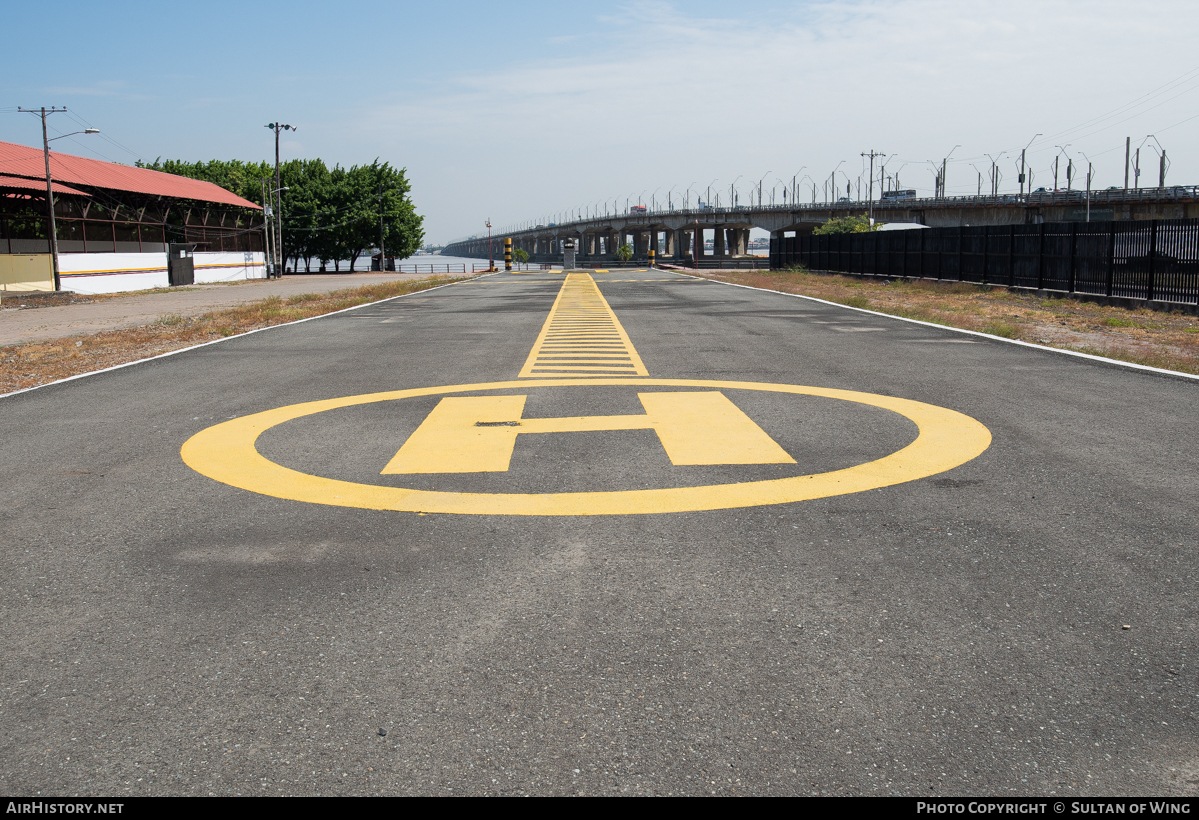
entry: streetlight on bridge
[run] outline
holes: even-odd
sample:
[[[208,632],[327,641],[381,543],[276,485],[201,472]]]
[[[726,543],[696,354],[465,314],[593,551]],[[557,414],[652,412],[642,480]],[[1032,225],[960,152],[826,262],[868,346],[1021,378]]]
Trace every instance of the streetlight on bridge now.
[[[758,190],[758,203],[759,209],[762,205],[762,184],[766,176],[773,171],[767,171],[759,181]]]
[[[1043,135],[1038,132],[1021,151],[1019,176],[1020,192],[1022,197],[1024,193],[1024,187],[1026,179],[1025,160],[1025,155],[1028,147],[1030,147],[1037,137]],[[1031,193],[1031,181],[1030,179],[1029,189]]]

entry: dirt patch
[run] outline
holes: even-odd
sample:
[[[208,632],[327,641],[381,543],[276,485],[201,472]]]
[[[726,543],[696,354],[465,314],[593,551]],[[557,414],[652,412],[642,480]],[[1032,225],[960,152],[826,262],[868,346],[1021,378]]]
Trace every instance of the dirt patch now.
[[[397,280],[324,293],[304,294],[284,298],[276,296],[197,316],[163,315],[152,323],[138,327],[64,337],[42,342],[11,345],[0,348],[0,394],[47,383],[71,376],[102,369],[257,329],[321,315],[391,297],[419,291],[468,277],[436,276],[424,279]]]
[[[1044,299],[1033,295],[965,283],[943,283],[919,280],[878,281],[800,271],[687,271],[704,278],[814,297],[889,314],[1141,364],[1199,375],[1199,317],[1180,312],[1174,313],[1106,306],[1065,298]]]

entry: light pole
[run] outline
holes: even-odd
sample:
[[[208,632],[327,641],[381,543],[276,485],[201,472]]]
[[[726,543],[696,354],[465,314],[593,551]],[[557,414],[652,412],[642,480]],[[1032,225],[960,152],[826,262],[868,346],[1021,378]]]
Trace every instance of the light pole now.
[[[279,262],[285,264],[285,257],[283,253],[282,220],[281,194],[282,188],[280,176],[280,131],[295,131],[299,129],[288,124],[276,123],[271,123],[264,126],[274,131],[276,160],[275,165],[275,177],[276,193],[280,193],[277,199],[277,205],[275,214],[277,237],[276,248]],[[281,277],[282,273],[281,266],[277,265],[275,272],[276,278]]]
[[[941,198],[946,196],[946,186],[947,164],[948,160],[952,155],[956,148],[961,147],[959,143],[943,158],[939,175],[940,194]]]
[[[736,202],[735,191],[735,186],[737,182],[744,175],[739,175],[730,185],[730,196],[729,200],[730,206],[734,206]]]
[[[836,192],[835,174],[839,171],[840,167],[844,164],[845,160],[842,160],[834,170],[830,176],[829,184],[830,194],[830,204],[835,203],[837,190]]]
[[[1069,156],[1066,150],[1072,144],[1054,146],[1059,149],[1059,155],[1055,156],[1054,171],[1054,188],[1056,193],[1058,186],[1058,172],[1060,156],[1065,153],[1068,159],[1067,176],[1067,191],[1070,190],[1072,171],[1072,160]]]
[[[802,166],[793,176],[792,185],[792,201],[793,205],[797,204],[798,199],[797,196],[797,179],[801,173],[805,170],[806,166]]]
[[[761,208],[762,206],[762,184],[766,176],[768,176],[771,171],[767,171],[759,181],[758,190],[758,207]]]
[[[717,182],[719,178],[714,178],[707,188],[707,202],[709,209],[712,207],[711,198],[711,186]]]
[[[1163,146],[1161,146],[1160,141],[1153,135],[1147,135],[1146,140],[1152,139],[1157,146],[1154,150],[1159,153],[1159,188],[1165,188],[1165,176],[1169,164],[1166,156],[1166,152]]]
[[[1001,175],[999,171],[996,158],[992,158],[990,154],[984,154],[991,162],[991,179],[992,187],[991,196],[998,196],[998,188]],[[998,153],[998,159],[1001,159],[1005,152]]]
[[[685,210],[689,208],[689,196],[691,188],[697,183],[693,181],[693,182],[689,184],[686,190],[685,197],[684,208]]]
[[[51,258],[53,286],[56,292],[61,289],[53,195],[52,190],[52,178],[50,168],[48,142],[79,134],[97,134],[100,130],[93,128],[88,128],[84,130],[61,135],[52,139],[48,138],[46,118],[49,114],[66,112],[66,108],[52,107],[48,109],[44,107],[36,110],[17,107],[20,112],[35,114],[41,118],[43,137],[46,192],[49,222],[49,249]]]
[[[1086,176],[1086,222],[1090,223],[1090,199],[1093,165],[1085,153],[1080,151],[1080,154],[1088,161],[1088,166]]]
[[[1021,196],[1024,196],[1024,189],[1026,173],[1025,166],[1025,155],[1027,150],[1040,134],[1038,132],[1021,151],[1020,168],[1019,179]],[[1031,183],[1028,187],[1031,193]]]
[[[491,231],[492,225],[489,218],[486,221],[486,226],[488,230],[489,270],[487,271],[491,272],[495,272],[495,269],[493,259],[493,253],[491,235]]]

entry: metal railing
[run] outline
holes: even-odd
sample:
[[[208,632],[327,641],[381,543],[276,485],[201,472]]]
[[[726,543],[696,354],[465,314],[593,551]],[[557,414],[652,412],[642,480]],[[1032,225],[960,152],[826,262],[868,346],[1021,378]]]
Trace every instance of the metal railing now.
[[[905,278],[924,278],[1183,304],[1199,304],[1199,219],[1047,223],[1028,225],[982,226],[848,234],[814,235],[771,239],[771,268],[803,266],[813,270]]]
[[[1085,207],[1089,201],[1092,208],[1120,204],[1159,202],[1171,203],[1199,201],[1199,186],[1168,186],[1154,188],[1083,190],[1067,190],[975,196],[929,197],[910,199],[875,199],[873,205],[874,211],[921,210],[969,207],[1018,206],[1030,207],[1070,205]],[[644,223],[656,216],[687,217],[687,221],[698,221],[702,224],[728,221],[728,215],[756,213],[789,213],[798,214],[833,211],[848,213],[859,213],[871,207],[871,202],[860,200],[830,202],[741,205],[720,207],[651,209],[643,213],[603,215],[538,227],[513,227],[492,236],[540,235],[544,236],[570,234],[614,223]],[[464,243],[485,240],[487,235],[476,235],[447,244],[447,248]]]

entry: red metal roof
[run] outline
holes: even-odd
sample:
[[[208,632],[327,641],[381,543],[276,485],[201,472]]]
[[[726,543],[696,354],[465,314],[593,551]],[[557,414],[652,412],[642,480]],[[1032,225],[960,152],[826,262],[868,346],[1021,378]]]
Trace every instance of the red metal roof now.
[[[52,151],[50,157],[52,179],[78,185],[223,204],[256,209],[261,207],[215,184],[142,168],[95,160]],[[45,179],[45,167],[42,149],[0,141],[0,173],[34,179]]]
[[[18,189],[39,191],[44,193],[46,188],[44,179],[36,180],[0,174],[0,189]],[[52,180],[52,189],[54,193],[90,196],[90,194],[68,187]]]

